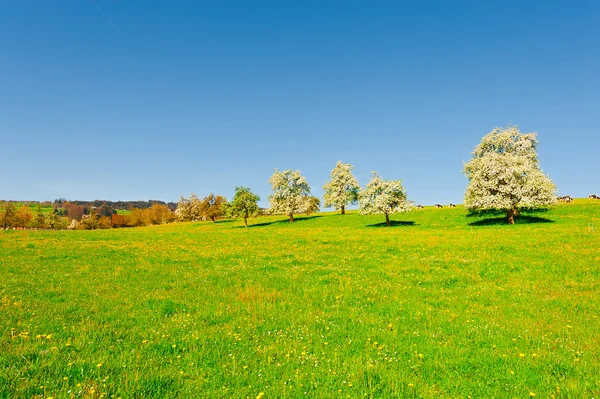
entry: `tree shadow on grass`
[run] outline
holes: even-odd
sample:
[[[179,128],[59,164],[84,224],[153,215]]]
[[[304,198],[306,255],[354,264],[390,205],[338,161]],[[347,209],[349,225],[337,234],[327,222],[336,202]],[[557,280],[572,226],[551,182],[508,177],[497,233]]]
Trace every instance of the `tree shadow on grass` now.
[[[289,219],[286,219],[268,222],[253,224],[249,221],[249,225],[248,228],[261,227],[272,225],[292,225],[299,222],[311,220],[323,217],[320,215],[314,215],[310,216],[294,218],[294,222],[290,222]],[[237,226],[234,228],[247,228],[244,226]]]
[[[414,226],[417,224],[413,221],[398,221],[390,220],[390,225],[389,227],[406,226]],[[380,228],[383,227],[388,227],[386,222],[382,222],[380,223],[369,225],[366,226],[368,227]]]
[[[469,223],[469,226],[481,226],[504,225],[508,225],[508,220],[506,216],[503,217],[489,218]],[[554,223],[554,221],[549,219],[540,217],[522,215],[515,218],[515,224],[526,224],[549,223]]]

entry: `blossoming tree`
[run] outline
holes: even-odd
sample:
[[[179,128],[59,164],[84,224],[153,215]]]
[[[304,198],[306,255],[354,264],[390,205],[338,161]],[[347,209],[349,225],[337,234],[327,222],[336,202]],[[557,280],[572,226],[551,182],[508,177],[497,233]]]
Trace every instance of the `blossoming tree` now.
[[[181,221],[196,221],[202,219],[201,205],[201,201],[195,193],[192,193],[189,198],[181,197],[175,212],[176,218]]]
[[[301,213],[305,211],[306,202],[305,197],[310,195],[310,188],[305,179],[298,171],[287,170],[280,172],[277,168],[269,180],[273,193],[269,198],[272,213],[281,213],[289,216],[290,222],[294,222],[293,214]]]
[[[345,214],[345,209],[348,204],[355,204],[358,200],[358,196],[360,189],[358,182],[352,173],[353,165],[349,164],[345,164],[340,161],[339,160],[331,173],[331,180],[323,186],[324,192],[324,206],[327,207],[333,206],[336,210],[341,209],[341,214]]]
[[[383,180],[376,172],[372,172],[372,177],[365,189],[360,192],[359,197],[360,215],[371,214],[384,214],[386,218],[386,225],[390,226],[389,214],[406,212],[412,210],[412,204],[408,201],[406,192],[402,185],[401,181],[397,180]]]
[[[540,168],[537,153],[537,142],[536,133],[522,134],[516,126],[509,126],[505,128],[496,128],[482,139],[479,145],[474,149],[472,159],[464,165],[464,173],[469,181],[465,194],[464,201],[465,207],[471,211],[493,210],[506,212],[508,224],[513,224],[520,210],[538,208],[556,204],[556,189],[549,177],[544,174]]]

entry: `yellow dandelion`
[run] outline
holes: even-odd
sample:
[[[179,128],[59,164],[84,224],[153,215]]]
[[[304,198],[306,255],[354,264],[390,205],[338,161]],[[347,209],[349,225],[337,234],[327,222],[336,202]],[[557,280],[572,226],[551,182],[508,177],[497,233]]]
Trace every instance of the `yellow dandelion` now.
[[[537,395],[535,393],[531,392],[529,392],[529,394],[531,397],[535,397]]]

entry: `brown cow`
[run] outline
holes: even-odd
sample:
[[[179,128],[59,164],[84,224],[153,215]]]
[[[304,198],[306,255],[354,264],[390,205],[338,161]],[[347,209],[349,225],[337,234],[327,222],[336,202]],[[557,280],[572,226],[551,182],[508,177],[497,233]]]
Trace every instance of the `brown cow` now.
[[[424,209],[424,206],[422,205],[417,205],[416,208],[419,209]]]

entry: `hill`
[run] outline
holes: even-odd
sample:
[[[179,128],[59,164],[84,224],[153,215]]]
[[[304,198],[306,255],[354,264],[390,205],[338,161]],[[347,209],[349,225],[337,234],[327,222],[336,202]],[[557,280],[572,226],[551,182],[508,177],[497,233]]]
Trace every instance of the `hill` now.
[[[262,217],[251,221],[251,228],[243,228],[243,221],[201,222],[102,231],[0,231],[0,397],[177,398],[202,397],[268,398],[511,397],[597,397],[600,393],[600,311],[600,202],[576,200],[574,204],[561,204],[547,213],[526,215],[509,227],[494,219],[466,218],[464,209],[426,209],[392,217],[395,226],[385,228],[383,216],[317,214],[289,223],[285,217]]]

